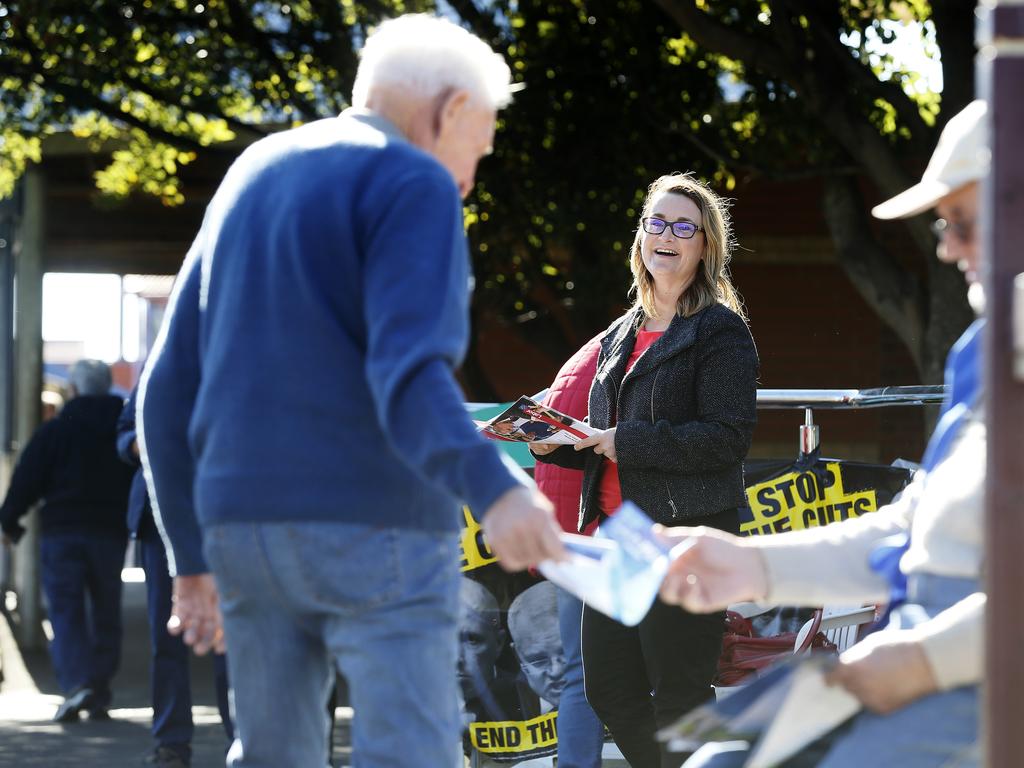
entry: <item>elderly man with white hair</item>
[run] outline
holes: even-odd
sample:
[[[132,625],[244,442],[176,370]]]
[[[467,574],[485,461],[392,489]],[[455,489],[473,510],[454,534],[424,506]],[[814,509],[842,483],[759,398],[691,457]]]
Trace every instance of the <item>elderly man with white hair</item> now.
[[[950,352],[946,369],[947,399],[915,480],[895,502],[870,515],[821,528],[744,540],[711,530],[678,528],[666,532],[673,539],[694,538],[695,545],[674,561],[662,589],[663,599],[705,612],[745,599],[807,605],[862,602],[889,603],[890,617],[886,626],[844,652],[828,677],[829,684],[844,686],[865,708],[847,726],[816,743],[785,766],[940,768],[979,766],[977,695],[982,676],[985,596],[979,581],[983,562],[983,498],[986,452],[980,365],[981,330],[983,319],[969,327]],[[978,224],[980,180],[987,174],[991,158],[986,137],[986,103],[976,100],[948,121],[921,182],[872,210],[881,219],[907,218],[935,208],[940,260],[959,266],[968,284],[968,298],[977,313],[983,312]],[[720,768],[743,765],[748,748],[736,743],[722,746],[707,745],[686,762],[686,768]]]
[[[143,456],[176,579],[175,627],[198,652],[227,645],[237,734],[228,765],[319,768],[327,763],[325,705],[334,666],[347,678],[355,714],[352,735],[355,766],[460,766],[458,698],[456,688],[459,508],[465,502],[482,515],[483,532],[505,568],[520,569],[563,554],[551,506],[524,475],[476,433],[453,375],[467,348],[470,275],[460,199],[471,190],[478,161],[491,150],[497,110],[510,100],[510,69],[487,45],[450,21],[415,14],[383,23],[366,41],[356,77],[351,110],[265,139],[247,149],[229,171],[212,201],[171,296],[166,324],[142,379],[138,420]]]

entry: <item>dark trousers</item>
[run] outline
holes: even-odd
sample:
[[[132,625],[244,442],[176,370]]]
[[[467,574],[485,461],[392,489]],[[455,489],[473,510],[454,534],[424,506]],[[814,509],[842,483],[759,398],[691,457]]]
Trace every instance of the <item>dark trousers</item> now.
[[[627,627],[588,607],[584,608],[582,627],[582,649],[587,699],[602,722],[606,725],[631,768],[677,768],[682,758],[664,753],[655,740],[655,732],[713,696],[711,684],[716,672],[724,630],[724,612],[701,615],[691,614],[676,606],[668,606],[658,599],[638,626]],[[685,522],[689,525],[706,525],[733,532],[738,528],[737,512],[731,511]]]
[[[66,695],[83,686],[95,690],[94,707],[106,707],[111,701],[110,682],[120,663],[122,635],[121,608],[121,573],[124,562],[127,538],[112,533],[46,533],[41,540],[41,575],[53,636],[50,652],[58,684]]]
[[[150,673],[151,677],[153,713],[152,733],[157,745],[181,749],[191,744],[193,734],[192,705],[189,669],[189,649],[180,637],[170,635],[166,627],[171,613],[173,582],[170,576],[164,545],[151,519],[145,518],[140,526],[137,541],[142,566],[146,576],[148,617],[150,629],[151,657]],[[213,659],[218,710],[229,741],[233,739],[233,728],[228,705],[228,682],[226,662],[224,655],[215,655]]]

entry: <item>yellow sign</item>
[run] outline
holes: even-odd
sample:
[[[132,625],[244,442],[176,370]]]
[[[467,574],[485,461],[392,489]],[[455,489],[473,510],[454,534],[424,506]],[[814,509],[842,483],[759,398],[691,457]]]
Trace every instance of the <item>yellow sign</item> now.
[[[557,712],[553,711],[527,721],[502,721],[470,723],[470,737],[473,747],[481,753],[488,754],[522,753],[557,745]]]
[[[464,525],[461,533],[460,550],[461,548],[460,571],[464,572],[477,569],[497,561],[486,542],[480,525],[476,520],[468,507],[463,507]]]
[[[741,534],[756,535],[811,528],[859,516],[877,510],[877,498],[874,490],[846,493],[843,487],[841,470],[839,462],[827,462],[824,473],[808,471],[788,473],[746,488],[748,502],[753,514],[753,521],[741,524]]]

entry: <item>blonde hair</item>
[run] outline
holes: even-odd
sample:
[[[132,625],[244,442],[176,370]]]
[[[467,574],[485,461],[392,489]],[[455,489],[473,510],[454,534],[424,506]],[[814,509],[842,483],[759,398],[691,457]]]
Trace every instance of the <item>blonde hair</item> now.
[[[700,266],[692,282],[678,299],[677,314],[688,317],[713,304],[720,303],[737,313],[746,323],[747,318],[741,299],[731,282],[728,267],[734,242],[727,202],[691,173],[677,173],[659,177],[649,186],[640,219],[649,216],[653,199],[664,193],[680,194],[692,200],[701,211],[701,229],[704,239],[704,249]],[[630,265],[633,276],[630,294],[634,299],[634,307],[642,307],[648,318],[656,317],[655,291],[653,278],[644,265],[641,246],[644,235],[643,226],[638,226],[630,253]]]

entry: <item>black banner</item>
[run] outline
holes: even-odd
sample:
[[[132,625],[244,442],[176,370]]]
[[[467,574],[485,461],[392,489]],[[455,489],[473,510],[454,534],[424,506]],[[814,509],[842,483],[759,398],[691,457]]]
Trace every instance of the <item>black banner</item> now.
[[[478,752],[492,761],[510,764],[555,754],[557,747],[557,707],[564,661],[559,635],[554,586],[528,573],[508,574],[498,566],[472,511],[464,509],[461,561],[459,677],[466,753]],[[911,479],[908,469],[809,456],[794,461],[780,460],[749,461],[745,466],[748,506],[739,510],[742,535],[762,535],[825,525],[872,512],[891,501]]]
[[[466,754],[476,751],[495,762],[512,763],[555,754],[557,746],[557,704],[563,683],[564,661],[560,639],[554,585],[527,573],[510,574],[500,569],[484,540],[477,519],[465,508],[461,558],[459,678]]]
[[[793,462],[765,460],[748,462],[745,466],[745,478],[748,507],[740,509],[740,528],[743,535],[759,535],[811,528],[861,516],[889,503],[911,479],[911,471],[905,468],[821,458],[813,454]]]

